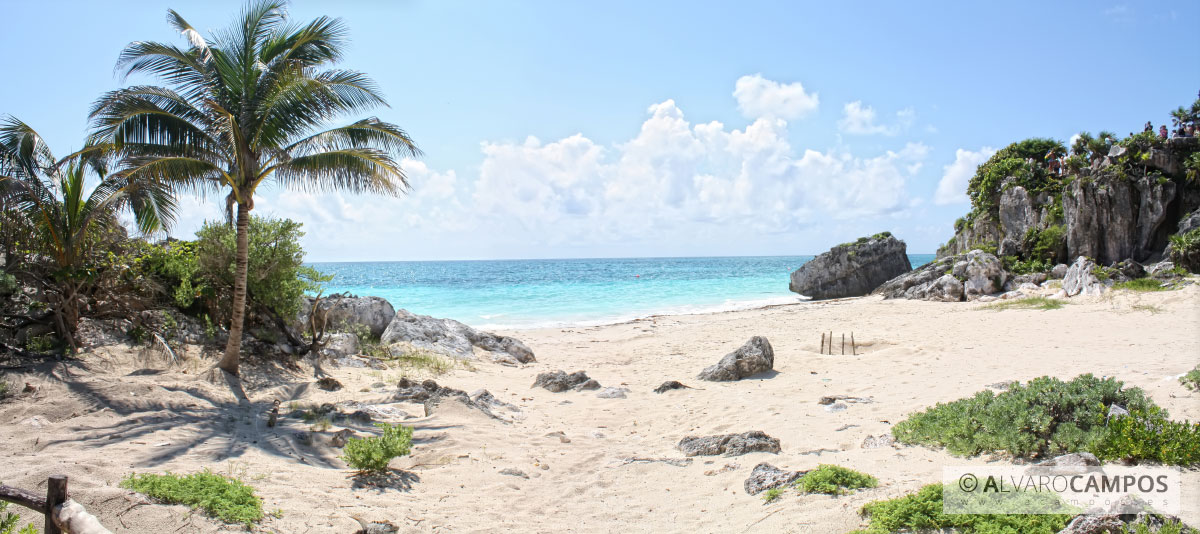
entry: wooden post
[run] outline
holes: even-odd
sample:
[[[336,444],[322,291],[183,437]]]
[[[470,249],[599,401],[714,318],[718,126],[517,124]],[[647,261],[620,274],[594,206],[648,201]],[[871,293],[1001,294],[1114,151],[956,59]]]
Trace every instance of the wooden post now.
[[[830,331],[829,334],[829,350],[828,354],[832,356],[832,339],[833,339],[832,335],[832,331]]]
[[[856,355],[856,344],[855,344],[853,332],[851,332],[852,355]]]
[[[68,477],[64,475],[56,475],[49,477],[47,485],[47,497],[45,515],[44,534],[63,534],[53,519],[55,506],[56,507],[64,503],[67,499],[67,491]]]
[[[819,351],[819,353],[823,354],[824,353],[825,343],[825,334],[823,331],[821,334],[821,343]]]
[[[841,355],[845,354],[844,348],[845,350],[845,334],[844,332],[841,336]]]

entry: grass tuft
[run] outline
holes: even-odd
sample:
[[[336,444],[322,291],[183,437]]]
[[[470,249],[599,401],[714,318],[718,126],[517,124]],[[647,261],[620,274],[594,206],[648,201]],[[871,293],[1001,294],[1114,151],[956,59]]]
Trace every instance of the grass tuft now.
[[[1033,296],[1020,299],[996,302],[983,307],[991,310],[1026,309],[1053,310],[1063,308],[1067,303],[1060,299],[1055,299],[1039,296]]]
[[[780,488],[773,488],[766,490],[763,496],[764,503],[770,503],[776,500],[781,497],[783,492]]]
[[[1160,281],[1150,278],[1140,278],[1117,283],[1113,285],[1113,289],[1121,289],[1140,292],[1147,292],[1168,291],[1174,289],[1170,284],[1165,285]]]
[[[168,474],[131,474],[121,482],[121,486],[169,504],[180,504],[203,510],[205,514],[229,523],[242,524],[248,528],[263,518],[262,501],[254,492],[254,488],[237,479],[226,477],[206,470],[188,475]]]
[[[805,474],[795,482],[795,487],[805,493],[819,493],[833,495],[847,495],[852,490],[864,488],[875,488],[878,484],[878,480],[870,475],[840,466],[828,464],[821,464],[815,469]]]
[[[948,531],[963,534],[1055,534],[1065,527],[1071,516],[1060,514],[1032,515],[1024,514],[943,514],[943,485],[931,484],[916,493],[892,499],[872,502],[863,506],[859,514],[869,518],[868,527],[851,534],[885,534],[895,532],[915,532]]]

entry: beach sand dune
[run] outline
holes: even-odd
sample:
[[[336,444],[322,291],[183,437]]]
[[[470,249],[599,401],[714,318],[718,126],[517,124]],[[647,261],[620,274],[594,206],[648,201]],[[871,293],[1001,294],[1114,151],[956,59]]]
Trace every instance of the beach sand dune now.
[[[521,410],[508,423],[455,402],[443,402],[427,417],[422,405],[393,401],[399,372],[352,368],[325,368],[346,387],[333,393],[315,388],[311,368],[251,370],[243,380],[244,397],[205,370],[210,364],[193,349],[174,366],[133,349],[104,348],[75,362],[48,363],[32,372],[9,374],[10,381],[35,385],[39,390],[0,405],[0,481],[40,493],[49,474],[69,474],[73,496],[116,532],[240,532],[181,507],[153,504],[117,485],[128,473],[211,470],[238,476],[257,488],[267,511],[281,514],[264,520],[261,530],[280,532],[355,532],[358,519],[392,521],[404,532],[844,532],[863,525],[856,512],[865,502],[902,495],[940,479],[943,465],[1007,465],[1007,458],[960,458],[920,447],[862,447],[867,437],[884,435],[910,412],[970,395],[1001,382],[1050,375],[1068,379],[1082,373],[1116,377],[1145,391],[1177,419],[1200,420],[1200,394],[1185,390],[1176,378],[1200,362],[1200,286],[1176,291],[1076,299],[1061,310],[993,310],[976,303],[954,304],[860,298],[703,315],[663,316],[610,326],[506,332],[525,340],[539,362],[518,369],[483,362],[435,378],[442,385],[470,392],[482,388]],[[308,442],[310,424],[288,416],[275,428],[266,427],[266,414],[276,399],[283,404],[358,403],[377,406],[376,418],[415,426],[413,455],[395,460],[389,477],[368,480],[352,476],[328,441],[340,422]],[[841,497],[788,494],[771,505],[745,493],[742,483],[760,461],[794,471],[830,462],[878,476],[880,487]],[[756,335],[767,336],[775,350],[775,371],[736,382],[701,382],[695,374]],[[685,458],[675,445],[685,436],[743,432],[757,429],[781,440],[782,453]],[[553,393],[530,387],[539,372],[584,370],[604,386],[628,388],[627,398],[598,398],[595,391]],[[819,355],[821,332],[854,335],[859,355]],[[858,398],[833,412],[817,402],[835,394]],[[1185,499],[1184,520],[1200,524],[1200,499]],[[1185,495],[1200,495],[1200,474],[1185,472]],[[673,379],[692,387],[656,394],[654,387]],[[343,422],[362,433],[370,425]]]

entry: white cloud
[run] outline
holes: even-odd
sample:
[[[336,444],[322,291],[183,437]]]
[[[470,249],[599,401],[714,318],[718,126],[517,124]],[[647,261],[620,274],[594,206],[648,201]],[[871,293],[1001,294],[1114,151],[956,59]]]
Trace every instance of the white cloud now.
[[[971,151],[963,149],[956,150],[955,161],[943,167],[944,173],[938,184],[934,197],[934,203],[941,205],[964,203],[969,201],[966,193],[968,182],[980,165],[997,152],[992,147],[983,147],[978,151]]]
[[[889,125],[881,124],[876,124],[876,111],[870,106],[864,106],[861,101],[852,101],[843,106],[843,116],[838,123],[839,129],[845,133],[863,135],[879,134],[893,136],[910,127],[915,119],[915,110],[911,108],[906,108],[896,113],[896,119],[894,123]]]
[[[733,94],[737,101],[739,110],[747,117],[753,119],[770,116],[788,120],[801,118],[816,110],[819,105],[819,97],[817,93],[807,93],[800,82],[785,84],[764,78],[761,74],[743,76],[737,80]]]

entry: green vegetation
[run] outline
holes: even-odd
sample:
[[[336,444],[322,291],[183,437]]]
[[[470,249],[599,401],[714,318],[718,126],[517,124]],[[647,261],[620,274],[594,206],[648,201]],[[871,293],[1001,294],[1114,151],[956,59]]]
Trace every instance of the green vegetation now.
[[[884,231],[868,237],[861,237],[853,242],[842,243],[837,247],[852,247],[867,243],[873,240],[880,240],[893,237],[891,233],[887,231]]]
[[[1191,466],[1200,465],[1200,423],[1169,421],[1165,410],[1153,405],[1142,408],[1132,409],[1129,416],[1115,417],[1108,422],[1107,430],[1092,447],[1092,451],[1098,458],[1116,460],[1134,460],[1147,459],[1168,465]]]
[[[0,534],[37,534],[38,530],[30,523],[18,531],[15,527],[20,520],[20,516],[16,513],[7,511],[10,503],[0,500]]]
[[[121,53],[116,67],[120,74],[156,78],[167,86],[140,85],[108,92],[92,108],[93,139],[115,145],[129,164],[126,174],[189,189],[219,188],[226,193],[227,218],[235,224],[232,304],[228,343],[218,367],[237,375],[247,295],[250,214],[257,188],[265,184],[306,191],[402,194],[408,185],[398,158],[421,154],[412,139],[397,126],[370,117],[324,131],[319,128],[347,114],[360,113],[387,103],[369,76],[352,70],[333,68],[345,56],[347,28],[341,20],[325,17],[299,24],[289,21],[285,2],[259,0],[248,3],[237,21],[205,38],[173,9],[167,12],[172,29],[185,37],[185,48],[149,41],[136,40]]]
[[[205,514],[229,523],[242,524],[248,528],[263,518],[262,500],[254,494],[254,489],[240,480],[213,473],[207,469],[201,472],[187,475],[167,474],[132,474],[121,482],[121,486],[169,504],[181,504],[203,510]]]
[[[382,436],[363,438],[351,438],[345,446],[343,459],[353,468],[362,473],[376,473],[386,471],[391,460],[396,457],[408,455],[411,447],[413,428],[407,426],[379,423],[375,425],[382,430]]]
[[[953,454],[969,456],[985,452],[1002,453],[1025,458],[1040,458],[1087,450],[1102,459],[1151,460],[1176,465],[1194,465],[1200,462],[1200,423],[1174,422],[1137,388],[1124,388],[1123,383],[1112,378],[1100,379],[1085,373],[1068,382],[1049,377],[1036,378],[1023,385],[1017,384],[998,394],[985,390],[972,397],[936,406],[913,415],[893,427],[893,436],[902,443],[944,447]],[[1130,411],[1128,416],[1107,417],[1113,404]]]
[[[837,465],[821,464],[815,469],[805,474],[795,482],[796,488],[805,493],[819,493],[833,495],[841,495],[848,494],[852,490],[864,488],[872,488],[878,486],[878,480],[873,476]]]
[[[4,400],[13,395],[14,394],[14,390],[12,386],[4,377],[0,376],[0,401]]]
[[[1122,534],[1197,534],[1198,530],[1185,526],[1180,520],[1174,519],[1167,519],[1160,527],[1151,527],[1147,522],[1140,522],[1131,527],[1127,525],[1122,527]]]
[[[1150,278],[1140,278],[1117,283],[1113,285],[1113,289],[1123,289],[1132,291],[1145,292],[1167,291],[1173,289],[1170,285],[1165,286],[1160,281]]]
[[[995,310],[1022,309],[1055,310],[1063,308],[1067,303],[1060,299],[1053,299],[1046,297],[1036,296],[1018,299],[1008,300],[991,303],[983,307],[983,309]]]
[[[916,493],[893,499],[873,502],[864,505],[860,513],[869,519],[868,527],[854,532],[858,534],[886,534],[894,532],[921,532],[947,530],[962,534],[1055,534],[1065,526],[1072,516],[1060,514],[1033,515],[1017,514],[943,514],[943,487],[940,483],[924,487]]]
[[[762,497],[765,503],[770,503],[776,500],[782,496],[783,491],[779,488],[771,488],[766,491]]]
[[[1171,255],[1172,261],[1179,267],[1191,272],[1196,272],[1200,273],[1200,228],[1197,228],[1183,234],[1170,235]]]
[[[1180,383],[1190,390],[1195,391],[1200,391],[1200,365],[1197,365],[1197,367],[1190,371],[1180,378]]]

